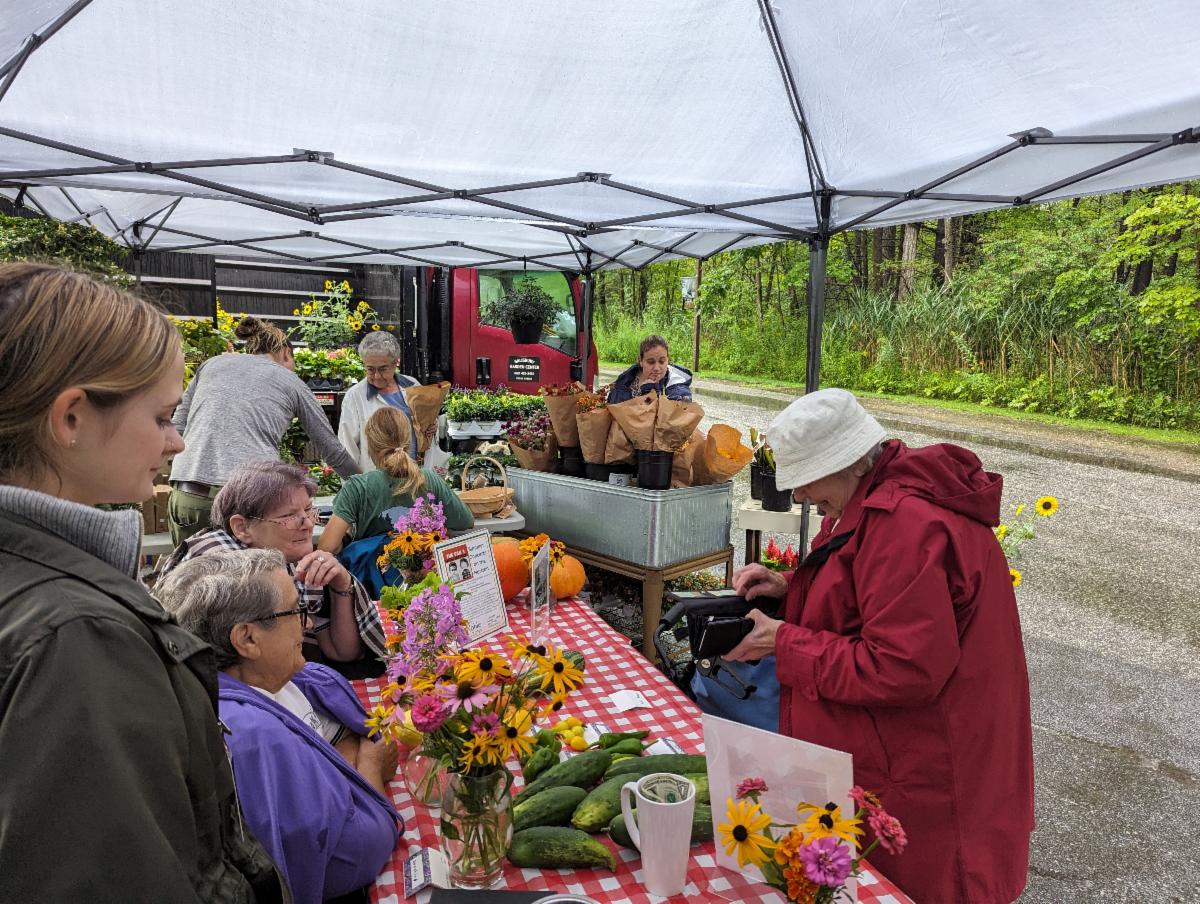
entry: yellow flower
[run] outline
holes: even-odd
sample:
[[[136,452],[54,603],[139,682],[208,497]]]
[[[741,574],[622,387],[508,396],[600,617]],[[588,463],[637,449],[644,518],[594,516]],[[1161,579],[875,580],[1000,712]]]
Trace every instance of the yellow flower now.
[[[459,678],[479,686],[506,680],[512,678],[512,672],[508,663],[503,657],[484,648],[468,651],[463,654],[456,670]]]
[[[549,721],[565,707],[566,693],[550,695],[538,713],[538,719],[544,721]]]
[[[390,332],[394,332],[396,330],[395,329],[394,325],[388,325],[386,329]]]
[[[1010,567],[1009,571],[1013,589],[1019,587],[1023,580],[1022,573],[1018,570]]]
[[[304,305],[302,310],[304,315],[310,315],[313,309],[311,304]]]
[[[347,280],[343,280],[340,285],[340,288],[345,291],[349,292],[351,287]]]
[[[799,848],[805,844],[804,833],[797,827],[792,829],[777,845],[774,850],[774,859],[778,864],[786,866],[793,862],[797,856]]]
[[[813,882],[808,878],[802,865],[797,864],[789,867],[783,871],[783,876],[787,884],[787,893],[790,900],[796,904],[815,904],[817,894],[822,887]]]
[[[364,722],[364,726],[368,731],[368,737],[382,736],[386,733],[388,724],[393,708],[380,705],[376,705],[368,712],[368,717]]]
[[[727,802],[727,822],[718,825],[717,830],[720,836],[720,843],[724,845],[727,855],[732,855],[736,852],[739,868],[749,863],[755,866],[762,866],[774,845],[770,838],[762,832],[772,823],[770,817],[762,811],[758,804],[750,800],[734,801],[731,797]]]
[[[501,743],[495,736],[489,733],[472,735],[464,744],[460,756],[460,762],[465,769],[470,769],[477,765],[481,766],[498,765],[503,762]]]
[[[541,676],[541,685],[543,690],[552,689],[553,693],[560,694],[572,691],[582,683],[583,673],[569,660],[564,657],[561,652],[550,646],[546,655],[537,657],[536,667]]]
[[[798,814],[806,820],[798,826],[804,832],[807,842],[825,837],[836,837],[856,846],[860,843],[854,836],[861,835],[860,820],[852,817],[843,820],[838,806],[831,802],[821,807],[803,802],[797,806]]]
[[[1059,503],[1056,497],[1047,495],[1041,497],[1036,501],[1035,506],[1038,515],[1046,517],[1053,515],[1058,509]]]
[[[300,310],[298,309],[294,309],[293,314],[295,316],[299,316],[300,314]]]
[[[503,719],[496,737],[502,752],[502,759],[508,759],[513,757],[522,758],[531,753],[534,743],[534,737],[527,733],[530,722],[528,714],[523,711],[515,711]],[[524,719],[519,717],[523,715]]]
[[[1016,507],[1015,512],[1015,516],[1020,516],[1023,512],[1026,506],[1023,502]]]
[[[332,288],[333,284],[331,280],[325,280],[324,287],[326,291],[330,290]]]
[[[391,546],[395,543],[395,548],[405,555],[411,555],[420,550],[420,535],[411,529],[407,529],[397,534],[396,538],[387,545]]]
[[[1009,528],[1007,524],[1001,524],[995,531],[996,536],[998,540],[1003,540],[1007,535]]]
[[[375,331],[379,331],[381,328],[379,324],[373,324],[372,326],[372,330]]]

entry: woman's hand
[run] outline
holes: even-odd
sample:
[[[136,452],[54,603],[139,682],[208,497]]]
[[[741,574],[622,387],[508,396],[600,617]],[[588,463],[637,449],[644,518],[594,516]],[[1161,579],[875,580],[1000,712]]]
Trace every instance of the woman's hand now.
[[[351,575],[331,553],[318,549],[302,558],[295,566],[295,576],[309,587],[322,588],[327,586],[340,593],[347,593],[351,588]]]
[[[388,783],[395,777],[400,759],[399,748],[395,743],[380,741],[374,742],[364,739],[360,743],[356,768],[363,777],[386,797],[391,799],[387,789]]]
[[[733,574],[732,585],[736,593],[748,601],[761,597],[781,599],[787,595],[788,581],[782,574],[770,570],[761,564],[755,563],[738,568]]]
[[[750,610],[746,617],[755,623],[752,631],[732,650],[722,658],[733,661],[743,661],[758,660],[775,654],[776,636],[782,621],[767,616],[758,609]]]

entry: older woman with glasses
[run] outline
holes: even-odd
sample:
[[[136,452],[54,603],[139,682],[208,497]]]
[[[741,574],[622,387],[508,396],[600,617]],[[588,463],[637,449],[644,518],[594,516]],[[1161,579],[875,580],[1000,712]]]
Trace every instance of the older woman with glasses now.
[[[369,456],[365,432],[367,422],[373,412],[389,405],[403,412],[413,427],[408,452],[414,459],[418,459],[416,427],[412,412],[404,396],[404,389],[420,385],[418,380],[398,372],[401,350],[398,341],[388,332],[371,332],[360,343],[358,349],[367,377],[345,392],[337,437],[355,459],[364,474],[376,467]],[[430,427],[427,432],[431,438],[436,428]]]
[[[375,742],[364,736],[365,713],[347,680],[326,667],[305,662],[302,651],[303,625],[310,617],[280,551],[251,549],[218,552],[185,562],[160,581],[155,591],[161,602],[188,629],[214,648],[219,674],[219,715],[228,730],[226,736],[237,789],[248,824],[284,874],[297,904],[314,904],[358,892],[375,880],[396,845],[403,822],[390,803],[386,784],[395,776],[399,756],[394,745]]]
[[[263,461],[242,466],[233,472],[214,500],[210,527],[186,539],[165,563],[160,573],[165,575],[186,561],[223,549],[273,549],[282,553],[304,604],[315,620],[311,639],[319,649],[309,653],[346,671],[346,664],[385,653],[384,636],[379,614],[364,587],[328,552],[314,550],[313,533],[316,515],[312,500],[318,486],[302,467],[278,461]],[[371,669],[358,666],[348,668],[352,678]]]

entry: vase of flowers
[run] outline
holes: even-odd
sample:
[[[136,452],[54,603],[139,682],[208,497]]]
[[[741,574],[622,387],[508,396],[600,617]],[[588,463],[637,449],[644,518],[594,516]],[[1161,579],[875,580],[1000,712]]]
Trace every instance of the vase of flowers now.
[[[421,580],[433,567],[432,550],[433,546],[448,536],[445,526],[444,508],[433,493],[419,496],[412,508],[397,520],[377,560],[377,564],[385,580],[391,577],[389,572],[394,572],[406,586]]]
[[[499,768],[475,775],[458,772],[449,772],[441,804],[440,833],[443,853],[450,868],[450,879],[457,888],[487,888],[496,884],[502,872],[505,853],[513,834],[512,797],[512,775],[507,769]]]
[[[863,861],[878,845],[894,856],[901,854],[908,840],[900,821],[886,812],[877,796],[856,786],[849,793],[857,808],[855,815],[847,818],[834,802],[819,805],[803,802],[796,805],[800,823],[776,823],[760,804],[760,797],[769,790],[763,778],[747,778],[738,785],[734,797],[727,800],[726,822],[717,825],[718,841],[730,856],[736,854],[739,868],[750,865],[759,869],[765,882],[783,892],[789,901],[799,904],[826,904],[849,899],[845,886],[848,879],[858,875]],[[863,851],[862,847],[864,820],[874,837]]]

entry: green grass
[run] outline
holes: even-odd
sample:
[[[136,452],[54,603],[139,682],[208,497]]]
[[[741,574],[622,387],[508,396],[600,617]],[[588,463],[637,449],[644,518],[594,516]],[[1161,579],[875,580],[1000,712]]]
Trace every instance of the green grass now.
[[[856,391],[856,396],[866,399],[877,399],[911,403],[939,409],[981,415],[992,415],[1018,421],[1027,421],[1070,428],[1103,432],[1113,435],[1179,447],[1196,447],[1188,451],[1200,452],[1200,432],[1177,429],[1163,429],[1140,427],[1094,420],[1072,418],[965,402],[942,400],[911,395],[875,393]],[[803,383],[703,369],[697,378],[716,380],[798,395],[803,393]],[[609,370],[623,370],[629,363],[601,361],[599,368]]]

